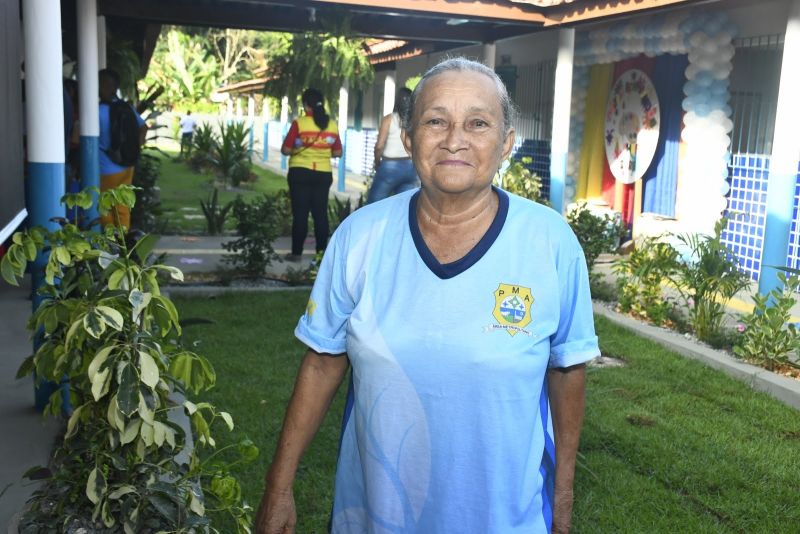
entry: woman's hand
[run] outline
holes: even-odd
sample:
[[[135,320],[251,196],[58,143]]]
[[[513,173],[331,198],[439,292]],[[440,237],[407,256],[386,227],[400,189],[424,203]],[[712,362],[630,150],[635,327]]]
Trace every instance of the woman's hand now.
[[[269,490],[265,492],[259,507],[255,522],[254,534],[294,534],[296,523],[296,510],[292,489],[285,491],[273,491]]]

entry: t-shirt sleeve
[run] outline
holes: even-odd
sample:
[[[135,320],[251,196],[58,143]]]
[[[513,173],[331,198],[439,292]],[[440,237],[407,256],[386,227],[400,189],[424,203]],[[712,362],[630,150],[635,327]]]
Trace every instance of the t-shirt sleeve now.
[[[299,127],[297,121],[293,121],[283,143],[283,147],[292,150],[299,135]]]
[[[341,139],[338,133],[336,134],[335,135],[335,139],[331,147],[331,150],[335,152],[336,151],[340,151],[342,150],[342,146]]]
[[[558,265],[558,272],[560,299],[560,313],[557,331],[551,338],[551,345],[549,367],[568,367],[586,362],[600,355],[598,342],[594,329],[594,322],[587,267],[583,254],[574,236],[570,235],[571,241],[574,241],[574,253],[567,255]]]
[[[295,336],[313,350],[321,353],[342,354],[346,352],[346,326],[355,304],[346,280],[346,233],[341,229],[334,234],[332,241],[326,250],[304,314],[299,321],[295,331]]]
[[[145,125],[145,121],[137,111],[133,105],[130,105],[131,109],[133,110],[138,124],[140,128]]]

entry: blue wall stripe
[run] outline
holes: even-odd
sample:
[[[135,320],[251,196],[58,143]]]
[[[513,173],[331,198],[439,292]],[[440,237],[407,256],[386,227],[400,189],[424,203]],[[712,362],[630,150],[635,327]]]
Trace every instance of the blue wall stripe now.
[[[80,159],[81,181],[81,189],[85,189],[89,187],[100,187],[99,154],[99,137],[95,136],[80,136]],[[99,216],[97,205],[97,195],[94,193],[94,200],[91,208],[83,212],[87,222],[97,219]]]

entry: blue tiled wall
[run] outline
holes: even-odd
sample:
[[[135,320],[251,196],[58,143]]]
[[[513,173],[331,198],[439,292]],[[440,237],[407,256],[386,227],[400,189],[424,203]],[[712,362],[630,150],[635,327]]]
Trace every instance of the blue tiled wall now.
[[[770,159],[768,155],[750,154],[737,154],[732,157],[730,168],[730,180],[731,186],[727,214],[730,219],[727,228],[723,231],[722,240],[740,259],[742,269],[748,273],[753,280],[757,280],[760,268],[766,218],[766,201]],[[796,267],[800,266],[800,233],[798,229],[798,205],[800,197],[800,171],[795,191],[794,210],[786,266]]]

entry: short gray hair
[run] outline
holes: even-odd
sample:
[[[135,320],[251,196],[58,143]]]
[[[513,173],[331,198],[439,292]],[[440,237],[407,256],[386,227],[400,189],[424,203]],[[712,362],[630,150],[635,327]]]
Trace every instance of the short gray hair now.
[[[446,72],[474,72],[482,74],[488,77],[494,82],[499,98],[499,102],[503,115],[504,134],[508,134],[512,130],[517,113],[516,107],[509,96],[506,86],[494,70],[479,62],[462,57],[451,57],[443,60],[428,70],[422,77],[412,93],[409,104],[401,118],[403,128],[410,134],[413,130],[413,117],[417,101],[427,81]]]

